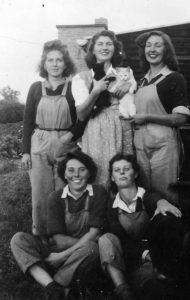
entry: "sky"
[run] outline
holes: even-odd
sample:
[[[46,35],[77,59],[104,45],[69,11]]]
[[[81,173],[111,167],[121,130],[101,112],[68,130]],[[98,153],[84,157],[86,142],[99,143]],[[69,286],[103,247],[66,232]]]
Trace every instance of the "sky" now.
[[[185,23],[190,23],[190,0],[0,0],[0,89],[8,85],[13,89],[18,91],[22,94],[19,97],[22,102],[26,102],[27,93],[30,86],[33,82],[40,79],[38,75],[37,69],[41,54],[43,45],[46,41],[58,38],[58,31],[55,25],[93,24],[96,18],[104,17],[108,19],[108,27],[116,33],[139,30],[159,26],[164,26]]]

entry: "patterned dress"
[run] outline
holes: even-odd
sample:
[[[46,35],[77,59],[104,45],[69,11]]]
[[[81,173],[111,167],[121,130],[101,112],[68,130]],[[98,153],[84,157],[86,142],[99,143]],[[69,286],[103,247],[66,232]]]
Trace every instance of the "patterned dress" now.
[[[105,108],[98,114],[94,118],[90,118],[85,129],[82,139],[82,151],[86,153],[92,157],[98,167],[98,172],[97,176],[96,183],[101,184],[107,187],[108,179],[108,175],[109,161],[115,154],[119,152],[131,154],[133,153],[133,138],[131,125],[128,120],[122,119],[119,112],[119,100],[115,98],[112,98],[110,107]],[[92,83],[92,73],[93,72],[89,71],[78,73],[73,79],[72,88],[73,97],[74,96],[76,105],[77,107],[76,97],[85,98],[80,100],[80,104],[86,100],[85,96],[88,96],[91,83]],[[86,92],[82,96],[81,90],[86,88]]]

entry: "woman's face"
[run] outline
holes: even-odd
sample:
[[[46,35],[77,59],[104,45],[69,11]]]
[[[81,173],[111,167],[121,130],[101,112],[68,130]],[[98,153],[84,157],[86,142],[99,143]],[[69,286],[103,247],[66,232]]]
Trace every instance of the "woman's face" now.
[[[84,190],[87,184],[90,174],[88,170],[85,165],[76,159],[72,159],[67,162],[65,173],[65,178],[67,181],[70,189],[75,191],[78,192]]]
[[[163,64],[164,56],[164,49],[165,51],[164,41],[162,37],[157,35],[151,35],[147,40],[145,46],[145,55],[146,59],[150,64],[151,65],[158,65]]]
[[[135,177],[136,179],[138,174],[134,171],[131,162],[125,161],[127,160],[122,159],[122,160],[114,162],[112,166],[112,182],[113,180],[118,188],[119,189],[124,188],[128,188],[133,186],[135,182]]]
[[[63,70],[65,69],[65,65],[63,57],[63,54],[59,51],[57,50],[53,50],[49,52],[48,51],[45,62],[44,67],[48,74],[48,76],[54,77],[57,78],[61,78],[62,76]]]
[[[107,36],[100,36],[96,41],[94,45],[93,54],[95,55],[97,63],[110,62],[114,53],[115,48],[114,45],[113,41]]]

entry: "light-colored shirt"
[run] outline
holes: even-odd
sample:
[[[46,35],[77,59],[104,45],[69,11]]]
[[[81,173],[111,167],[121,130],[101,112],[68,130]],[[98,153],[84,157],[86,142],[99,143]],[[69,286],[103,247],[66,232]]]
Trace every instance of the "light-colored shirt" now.
[[[85,81],[80,77],[80,73],[74,76],[72,80],[72,88],[71,86],[72,94],[73,96],[75,101],[75,105],[78,106],[84,103],[87,98],[88,98],[89,94],[89,90],[85,83]],[[115,74],[117,74],[116,70],[111,65],[108,70],[107,69],[106,75]],[[91,68],[90,73],[91,71],[92,81],[94,77],[94,72]]]
[[[128,205],[122,200],[118,192],[116,196],[116,197],[113,203],[113,208],[119,208],[125,211],[125,212],[132,213],[136,211],[136,203],[138,198],[140,198],[142,199],[145,192],[145,191],[142,187],[138,187],[137,192],[135,196],[132,200],[130,204]]]
[[[67,184],[63,189],[63,194],[62,192],[61,198],[66,198],[68,195],[72,197],[73,199],[77,200],[77,198],[70,192],[69,187]],[[89,192],[89,196],[93,196],[93,188],[91,184],[87,184],[86,188],[83,192],[83,194],[87,191]]]

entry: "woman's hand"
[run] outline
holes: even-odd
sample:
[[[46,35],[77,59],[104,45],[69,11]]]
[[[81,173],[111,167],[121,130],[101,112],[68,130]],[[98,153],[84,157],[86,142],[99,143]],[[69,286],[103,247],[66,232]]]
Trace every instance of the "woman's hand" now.
[[[56,268],[60,266],[68,257],[68,255],[65,255],[65,251],[58,253],[52,252],[52,254],[51,252],[49,256],[45,258],[45,261],[53,267]]]
[[[128,94],[131,84],[129,83],[123,83],[123,84],[117,87],[113,94],[113,96],[119,99],[121,99],[127,92]]]
[[[166,216],[168,212],[172,214],[177,217],[181,218],[182,216],[182,214],[180,210],[176,207],[170,203],[166,200],[164,199],[160,199],[157,203],[157,207],[154,214],[152,218],[153,219],[156,215],[161,214],[164,216]]]
[[[147,123],[147,114],[137,114],[133,115],[131,120],[130,123],[137,125],[142,125]]]
[[[61,143],[65,144],[71,142],[73,135],[71,132],[68,132],[66,133],[60,137],[60,139]]]
[[[93,79],[93,85],[94,83],[92,91],[93,92],[96,94],[100,94],[102,91],[107,90],[107,89],[109,85],[109,80],[106,80],[106,76],[101,79],[97,81],[98,80]]]
[[[31,169],[32,165],[31,164],[31,158],[30,154],[26,153],[24,153],[22,157],[21,166],[22,168],[27,169]]]

